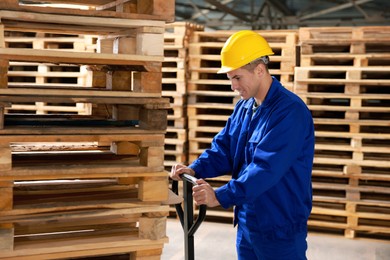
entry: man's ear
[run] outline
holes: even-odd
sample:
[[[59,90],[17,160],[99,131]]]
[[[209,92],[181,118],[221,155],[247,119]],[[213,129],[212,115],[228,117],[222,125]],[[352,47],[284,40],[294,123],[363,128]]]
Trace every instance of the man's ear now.
[[[260,76],[260,77],[264,75],[265,69],[264,65],[265,66],[263,63],[259,63],[256,67],[255,69],[255,73],[259,76]]]

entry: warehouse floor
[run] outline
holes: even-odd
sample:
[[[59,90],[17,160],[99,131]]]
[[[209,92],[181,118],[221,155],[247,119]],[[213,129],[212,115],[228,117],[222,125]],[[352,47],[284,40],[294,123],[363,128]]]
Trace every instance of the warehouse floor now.
[[[309,233],[307,257],[310,260],[386,260],[390,259],[390,242],[376,240],[360,239],[353,240],[338,236]],[[208,259],[213,260],[233,260],[237,259],[235,251],[235,239],[236,229],[230,224],[225,224],[206,221],[202,223],[195,235],[195,259],[198,260]],[[169,243],[164,246],[162,260],[184,260],[184,237],[182,228],[179,221],[173,218],[167,220],[167,234],[169,238]]]

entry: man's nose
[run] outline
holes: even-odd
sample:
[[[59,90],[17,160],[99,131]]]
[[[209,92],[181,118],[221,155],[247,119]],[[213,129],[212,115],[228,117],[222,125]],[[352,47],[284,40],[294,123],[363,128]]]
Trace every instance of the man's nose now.
[[[231,90],[234,91],[237,89],[237,83],[234,83],[232,80],[231,83]]]

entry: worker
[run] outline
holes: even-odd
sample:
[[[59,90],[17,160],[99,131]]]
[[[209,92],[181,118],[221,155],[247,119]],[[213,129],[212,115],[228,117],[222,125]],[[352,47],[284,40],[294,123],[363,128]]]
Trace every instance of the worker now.
[[[247,260],[261,259],[284,260],[306,259],[307,241],[307,223],[312,207],[312,195],[311,176],[314,152],[314,128],[311,113],[303,101],[295,94],[285,88],[268,70],[269,56],[274,54],[267,41],[258,32],[244,30],[231,34],[221,50],[221,67],[217,73],[226,73],[231,83],[231,89],[238,92],[241,97],[227,121],[225,126],[214,138],[209,149],[205,150],[199,157],[188,166],[177,164],[173,166],[170,175],[173,180],[180,180],[180,175],[186,173],[198,178],[197,185],[193,187],[193,196],[196,204],[211,207],[221,206],[227,209],[234,206],[234,224],[237,228],[236,248],[238,259]],[[224,185],[215,189],[204,179],[220,176],[230,174],[232,178]]]

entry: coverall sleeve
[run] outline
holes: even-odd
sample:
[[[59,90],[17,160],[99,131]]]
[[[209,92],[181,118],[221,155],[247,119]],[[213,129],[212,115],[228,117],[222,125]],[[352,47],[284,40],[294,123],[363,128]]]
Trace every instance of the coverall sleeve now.
[[[210,178],[219,176],[224,175],[230,172],[232,163],[231,158],[230,143],[229,134],[228,134],[231,122],[230,118],[229,118],[224,128],[214,137],[210,148],[205,150],[189,167],[195,171],[197,178]]]
[[[289,170],[297,160],[298,156],[302,153],[305,137],[308,133],[311,119],[308,115],[306,110],[303,106],[295,105],[286,107],[279,109],[271,115],[264,135],[254,133],[250,139],[248,144],[253,150],[253,158],[237,179],[232,179],[226,184],[216,190],[216,196],[222,207],[228,208],[234,205],[241,205],[245,202],[252,202],[257,199],[260,195],[274,186]]]

